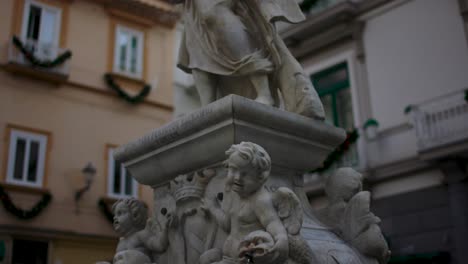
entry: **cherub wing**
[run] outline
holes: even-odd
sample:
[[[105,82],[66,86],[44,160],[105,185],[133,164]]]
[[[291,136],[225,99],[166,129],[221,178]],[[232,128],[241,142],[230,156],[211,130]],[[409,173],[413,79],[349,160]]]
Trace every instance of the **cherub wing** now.
[[[350,241],[366,230],[371,224],[378,224],[381,220],[373,214],[370,210],[370,206],[371,196],[370,192],[366,191],[361,191],[351,198],[345,210],[343,220],[343,235],[345,239]]]
[[[294,192],[288,188],[284,187],[280,187],[275,191],[273,193],[273,202],[276,209],[279,217],[283,223],[286,229],[290,235],[298,235],[302,226],[303,213],[300,201]]]

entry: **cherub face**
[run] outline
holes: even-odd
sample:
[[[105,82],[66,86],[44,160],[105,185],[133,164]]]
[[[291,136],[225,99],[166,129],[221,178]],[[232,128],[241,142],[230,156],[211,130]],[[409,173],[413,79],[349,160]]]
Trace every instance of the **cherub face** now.
[[[237,193],[242,197],[246,197],[252,194],[256,191],[262,186],[263,182],[259,177],[257,168],[252,166],[249,160],[245,159],[237,153],[233,153],[228,160],[228,167],[227,184]]]
[[[130,211],[127,205],[122,202],[119,202],[115,208],[114,213],[113,224],[114,228],[119,234],[123,235],[130,231],[132,227],[132,221],[130,213]]]

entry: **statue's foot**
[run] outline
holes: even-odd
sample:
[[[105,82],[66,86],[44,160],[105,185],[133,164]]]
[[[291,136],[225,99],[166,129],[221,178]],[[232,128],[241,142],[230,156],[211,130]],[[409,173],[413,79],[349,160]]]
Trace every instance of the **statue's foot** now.
[[[274,104],[274,101],[272,97],[270,96],[259,96],[254,100],[257,102],[271,106],[275,105]]]

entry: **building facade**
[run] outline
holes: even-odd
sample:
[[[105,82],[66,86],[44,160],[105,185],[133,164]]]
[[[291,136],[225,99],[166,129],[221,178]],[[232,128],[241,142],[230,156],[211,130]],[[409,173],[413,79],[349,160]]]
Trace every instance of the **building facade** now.
[[[0,195],[0,263],[48,263],[53,264],[94,263],[100,260],[112,260],[118,238],[112,227],[111,204],[119,198],[135,197],[145,201],[151,211],[153,197],[151,188],[138,185],[112,157],[113,149],[171,120],[173,108],[173,82],[175,27],[178,16],[171,5],[164,1],[154,0],[5,0],[0,3]]]
[[[382,219],[382,229],[388,239],[393,255],[391,263],[465,263],[468,258],[466,247],[468,243],[468,189],[467,185],[468,131],[468,87],[467,4],[466,0],[322,0],[312,1],[304,0],[302,6],[307,14],[307,20],[301,24],[283,28],[281,34],[291,51],[300,61],[311,78],[324,104],[328,122],[351,131],[356,128],[360,135],[351,152],[346,154],[347,158],[337,162],[340,166],[353,166],[365,175],[366,186],[373,194],[373,212]],[[305,175],[311,204],[319,208],[327,204],[322,184],[329,172]]]

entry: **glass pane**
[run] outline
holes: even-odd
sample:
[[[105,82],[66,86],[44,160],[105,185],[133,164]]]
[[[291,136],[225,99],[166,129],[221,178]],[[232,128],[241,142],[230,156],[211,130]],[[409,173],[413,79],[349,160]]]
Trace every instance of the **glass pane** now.
[[[343,89],[338,92],[336,96],[337,100],[338,126],[343,128],[348,131],[351,131],[354,127],[353,117],[353,113],[350,89]]]
[[[313,83],[319,94],[322,95],[325,93],[329,93],[344,88],[349,87],[349,79],[347,67],[346,63],[340,64],[324,70],[313,75],[312,76]]]
[[[119,70],[124,71],[126,70],[127,56],[127,49],[129,42],[129,37],[127,33],[121,31],[117,31],[119,32],[118,41],[118,53],[119,51],[118,58],[118,63]]]
[[[325,121],[329,124],[334,125],[334,121],[333,116],[335,111],[333,108],[332,97],[331,95],[328,95],[320,97],[321,101],[322,101],[325,113]]]
[[[48,242],[36,241],[24,240],[14,239],[12,245],[13,243],[12,250],[12,261],[9,263],[18,264],[47,264],[49,248],[48,247]]]
[[[113,174],[114,180],[113,193],[118,194],[122,193],[121,192],[121,165],[118,163],[114,161],[114,176]]]
[[[125,195],[132,195],[133,193],[133,183],[132,178],[128,171],[127,172],[123,167],[122,169],[126,171],[125,175]]]
[[[37,179],[38,160],[39,152],[39,142],[33,141],[31,143],[29,157],[28,165],[27,170],[27,181],[31,182],[35,182]]]
[[[137,68],[138,50],[138,40],[136,36],[134,36],[132,37],[131,46],[131,57],[130,70],[132,73],[136,73],[137,72]]]
[[[17,180],[22,180],[23,176],[23,169],[25,156],[26,146],[26,140],[24,139],[19,138],[16,143],[16,149],[15,160],[13,178]]]
[[[55,43],[55,39],[56,21],[57,17],[56,12],[53,12],[49,10],[44,9],[42,15],[39,40],[42,43],[52,44]]]
[[[38,40],[39,36],[39,31],[41,19],[41,10],[38,6],[31,5],[29,14],[27,32],[27,39]]]

